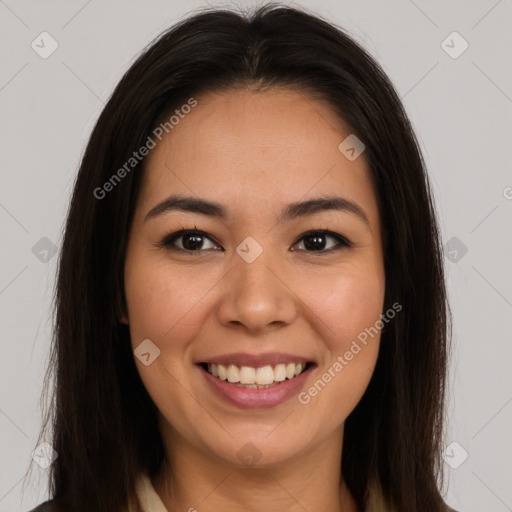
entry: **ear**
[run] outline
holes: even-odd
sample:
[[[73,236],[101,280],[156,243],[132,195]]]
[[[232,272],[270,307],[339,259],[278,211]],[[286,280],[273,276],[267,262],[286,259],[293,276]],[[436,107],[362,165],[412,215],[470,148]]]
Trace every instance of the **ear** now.
[[[127,319],[126,315],[124,315],[119,319],[120,323],[124,324],[129,325],[128,319]]]

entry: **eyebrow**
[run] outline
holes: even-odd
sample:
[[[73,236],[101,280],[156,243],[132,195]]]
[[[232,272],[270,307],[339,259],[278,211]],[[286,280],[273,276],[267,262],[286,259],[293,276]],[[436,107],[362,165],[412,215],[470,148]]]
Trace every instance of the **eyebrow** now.
[[[285,207],[278,219],[278,223],[282,223],[288,221],[301,217],[331,210],[345,212],[355,215],[361,220],[370,228],[370,223],[363,209],[356,203],[347,199],[337,196],[328,196],[315,198],[300,202],[291,203]],[[226,221],[229,217],[228,211],[222,204],[201,198],[172,195],[167,198],[152,208],[145,216],[144,222],[170,211],[182,211],[196,213],[220,219]]]

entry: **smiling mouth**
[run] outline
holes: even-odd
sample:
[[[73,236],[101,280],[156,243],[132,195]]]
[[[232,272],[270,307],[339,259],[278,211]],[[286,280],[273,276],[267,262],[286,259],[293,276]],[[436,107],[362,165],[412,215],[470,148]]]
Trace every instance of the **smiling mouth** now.
[[[260,367],[215,364],[213,363],[200,363],[200,366],[207,372],[220,380],[226,381],[235,386],[250,389],[259,389],[272,387],[278,385],[287,380],[291,380],[309,370],[316,365],[311,362],[306,363],[296,363],[278,364],[274,366],[269,365]]]

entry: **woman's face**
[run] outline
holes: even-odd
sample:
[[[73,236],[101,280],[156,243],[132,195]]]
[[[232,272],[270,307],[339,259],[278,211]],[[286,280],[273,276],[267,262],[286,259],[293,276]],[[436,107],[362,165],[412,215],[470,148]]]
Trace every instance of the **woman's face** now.
[[[233,464],[249,461],[263,465],[283,462],[314,451],[322,442],[341,442],[344,421],[362,397],[372,375],[378,354],[380,333],[361,342],[364,331],[378,323],[383,307],[385,280],[378,208],[364,153],[356,159],[348,141],[339,150],[339,146],[351,133],[327,105],[297,91],[276,88],[260,93],[241,90],[200,95],[194,108],[180,110],[179,120],[150,151],[132,225],[125,267],[125,287],[128,310],[122,321],[129,323],[136,364],[145,387],[161,413],[160,424],[166,443]],[[173,238],[168,236],[183,229],[202,232]],[[171,195],[196,201],[181,204],[167,200]],[[248,389],[232,381],[242,378],[244,382],[256,382]],[[300,375],[290,378],[303,368],[292,363],[309,363]],[[256,383],[272,382],[269,388],[256,388]],[[337,203],[309,202],[313,200],[337,199]]]

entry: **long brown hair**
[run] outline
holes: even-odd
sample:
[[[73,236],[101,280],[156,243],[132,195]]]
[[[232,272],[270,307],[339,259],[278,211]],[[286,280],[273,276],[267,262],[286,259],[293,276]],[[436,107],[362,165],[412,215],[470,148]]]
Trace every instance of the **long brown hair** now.
[[[165,455],[157,424],[157,411],[136,370],[127,326],[118,321],[126,309],[123,284],[123,273],[128,234],[146,160],[142,159],[101,198],[97,192],[146,140],[162,117],[199,92],[248,85],[267,88],[276,85],[302,89],[326,100],[365,145],[365,154],[378,197],[380,215],[384,229],[386,286],[384,310],[399,301],[404,310],[384,329],[376,368],[364,396],[346,421],[341,472],[361,511],[375,498],[372,489],[380,489],[381,497],[394,511],[431,512],[446,510],[440,491],[442,486],[441,455],[450,315],[446,297],[441,246],[432,195],[422,155],[410,123],[393,85],[374,59],[343,30],[303,10],[269,4],[245,15],[227,10],[210,10],[198,13],[165,31],[140,55],[120,81],[96,123],[82,160],[69,208],[59,263],[55,299],[55,331],[46,378],[46,391],[51,394],[39,440],[53,434],[53,447],[58,456],[50,468],[50,494],[60,511],[121,512],[132,497],[139,473],[157,474]]]

